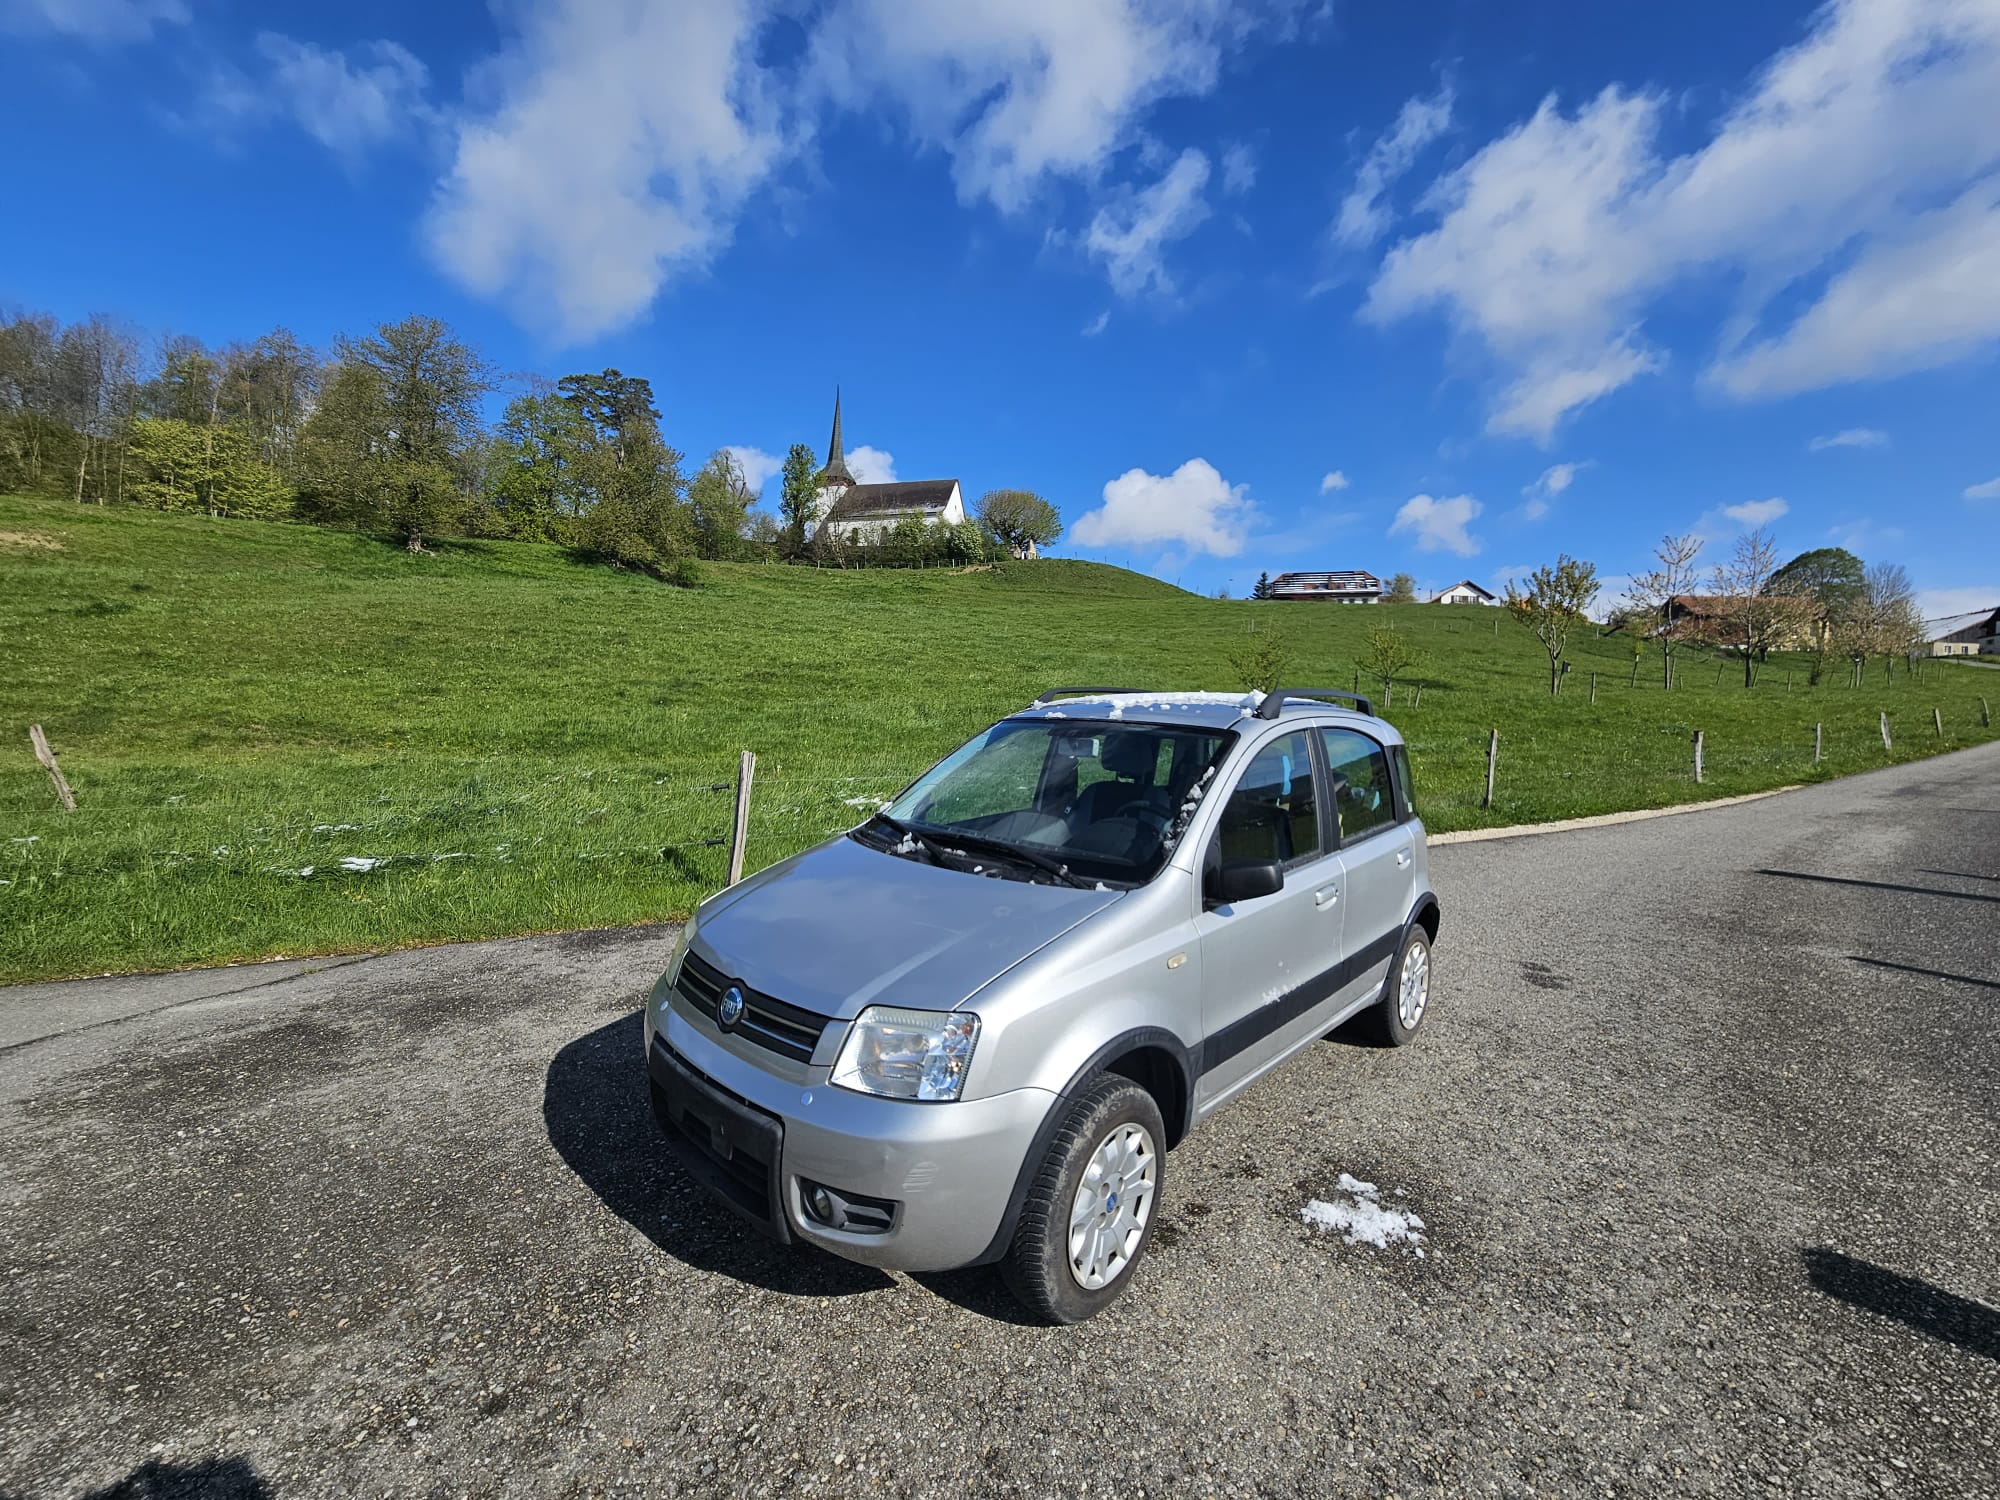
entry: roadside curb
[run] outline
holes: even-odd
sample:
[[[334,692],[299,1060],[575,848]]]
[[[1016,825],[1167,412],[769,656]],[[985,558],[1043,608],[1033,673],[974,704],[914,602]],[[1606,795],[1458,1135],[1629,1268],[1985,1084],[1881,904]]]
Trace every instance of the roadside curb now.
[[[1499,828],[1465,830],[1427,835],[1426,842],[1431,846],[1489,841],[1619,825],[1754,802],[1800,789],[1803,784],[1795,784],[1759,792],[1655,808]]]

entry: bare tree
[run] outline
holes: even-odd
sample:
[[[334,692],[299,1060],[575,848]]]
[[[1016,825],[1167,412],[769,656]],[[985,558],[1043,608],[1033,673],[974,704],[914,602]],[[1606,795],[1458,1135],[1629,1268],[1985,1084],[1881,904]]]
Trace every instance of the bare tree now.
[[[1902,565],[1881,562],[1867,568],[1861,592],[1848,615],[1842,633],[1842,643],[1852,656],[1864,663],[1869,656],[1880,655],[1885,661],[1885,676],[1896,657],[1914,651],[1921,642],[1925,630],[1912,585]]]
[[[1743,650],[1745,688],[1753,685],[1756,664],[1774,650],[1796,641],[1814,611],[1812,599],[1774,591],[1771,585],[1779,565],[1776,543],[1766,528],[1758,527],[1738,539],[1728,559],[1714,570],[1713,583],[1718,602],[1721,643]]]
[[[1662,652],[1664,689],[1673,688],[1673,660],[1675,648],[1691,633],[1684,619],[1675,616],[1673,600],[1692,593],[1699,578],[1695,563],[1704,543],[1695,533],[1664,536],[1653,553],[1658,566],[1634,578],[1625,595],[1633,607],[1653,622],[1652,633]]]
[[[1392,624],[1367,627],[1364,632],[1365,649],[1361,665],[1372,678],[1378,678],[1383,682],[1385,708],[1393,703],[1393,683],[1399,677],[1422,668],[1425,660],[1424,653],[1399,632]]]
[[[1522,593],[1511,580],[1506,586],[1504,604],[1512,615],[1530,628],[1549,654],[1551,696],[1559,694],[1563,668],[1562,659],[1570,629],[1585,618],[1599,591],[1594,564],[1560,554],[1555,565],[1538,568],[1529,577],[1529,589]]]

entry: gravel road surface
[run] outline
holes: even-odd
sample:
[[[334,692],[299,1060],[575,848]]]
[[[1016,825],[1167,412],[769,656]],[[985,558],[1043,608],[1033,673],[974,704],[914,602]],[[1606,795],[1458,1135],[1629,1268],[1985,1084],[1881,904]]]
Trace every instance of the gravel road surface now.
[[[750,1239],[670,1164],[645,1107],[636,1002],[671,947],[666,928],[0,991],[0,1496],[146,1497],[713,1495],[1996,1495],[2000,1476],[2000,745],[1724,810],[1437,851],[1439,1000],[1421,1043],[1396,1053],[1329,1038],[1204,1125],[1170,1158],[1160,1237],[1131,1291],[1099,1321],[1067,1331],[1022,1326],[987,1273],[894,1277]],[[1308,1200],[1338,1201],[1344,1172],[1423,1220],[1424,1243],[1351,1244],[1301,1218]]]

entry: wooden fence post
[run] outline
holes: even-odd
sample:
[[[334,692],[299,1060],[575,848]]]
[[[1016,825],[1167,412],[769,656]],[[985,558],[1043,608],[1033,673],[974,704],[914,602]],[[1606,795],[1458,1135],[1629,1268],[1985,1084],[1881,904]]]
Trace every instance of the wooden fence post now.
[[[1723,659],[1718,659],[1717,664],[1717,673],[1714,685],[1719,686],[1726,663]]]
[[[64,810],[73,813],[76,809],[75,796],[62,773],[40,725],[30,725],[30,740],[37,760],[47,771],[51,777],[55,790]]]
[[[1415,687],[1412,708],[1415,709],[1420,708],[1423,685],[1420,680]]]
[[[1589,699],[1589,703],[1594,705],[1597,697],[1597,674],[1593,672],[1590,676]]]
[[[741,880],[747,841],[747,829],[752,785],[756,758],[753,752],[744,750],[740,757],[733,830],[729,859],[728,884],[732,886]]]
[[[1485,793],[1481,807],[1490,809],[1493,805],[1497,759],[1498,731],[1495,727],[1490,733],[1486,772]]]
[[[1821,762],[1823,746],[1823,727],[1822,723],[1815,723],[1813,758],[1813,765],[1817,765]]]
[[[1892,750],[1892,741],[1891,734],[1887,719],[1886,711],[1882,711],[1880,715],[1880,733],[1885,750]]]
[[[1982,695],[1979,699],[1981,707],[1981,722],[1982,726],[1990,727],[1990,713],[1986,698]]]
[[[1693,742],[1694,768],[1694,779],[1697,784],[1701,784],[1704,779],[1703,755],[1704,749],[1704,732],[1699,729],[1695,731]]]
[[[1636,682],[1642,658],[1635,653],[1634,658],[1631,679],[1628,686],[1636,688]]]
[[[1934,706],[1933,713],[1935,734],[1938,738],[1942,738],[1943,731],[1942,730],[1941,713],[1939,709]]]

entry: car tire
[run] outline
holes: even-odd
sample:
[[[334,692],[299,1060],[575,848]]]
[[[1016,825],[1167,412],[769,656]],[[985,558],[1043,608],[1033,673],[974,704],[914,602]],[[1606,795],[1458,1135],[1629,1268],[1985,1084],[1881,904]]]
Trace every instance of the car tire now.
[[[1028,1189],[1014,1238],[1000,1268],[1003,1281],[1030,1316],[1050,1324],[1074,1324],[1094,1316],[1122,1294],[1151,1240],[1165,1183],[1165,1126],[1152,1094],[1120,1076],[1104,1075],[1076,1094]]]
[[[1387,1046],[1400,1047],[1412,1041],[1429,1015],[1433,975],[1429,934],[1421,924],[1411,924],[1388,974],[1381,1000],[1371,1013],[1371,1030],[1376,1040]]]

